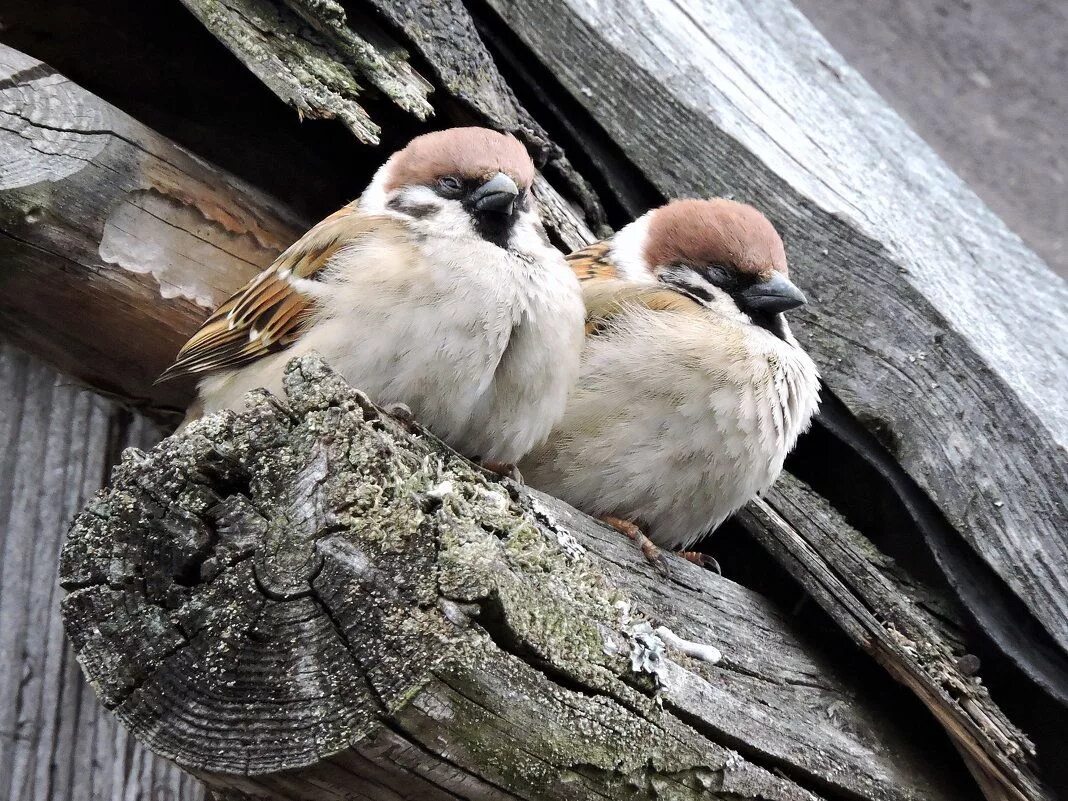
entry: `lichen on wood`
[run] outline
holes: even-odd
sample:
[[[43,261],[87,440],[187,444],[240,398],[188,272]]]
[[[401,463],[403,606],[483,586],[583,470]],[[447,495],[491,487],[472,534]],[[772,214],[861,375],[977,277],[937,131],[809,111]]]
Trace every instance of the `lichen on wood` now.
[[[63,614],[80,662],[101,699],[137,737],[217,788],[269,798],[342,798],[378,771],[390,787],[421,787],[432,798],[429,780],[462,797],[814,798],[828,785],[868,799],[949,798],[953,795],[899,728],[877,716],[831,665],[795,639],[788,622],[755,594],[679,560],[675,579],[665,585],[625,540],[553,499],[483,473],[411,422],[389,416],[345,384],[315,356],[290,363],[284,400],[260,392],[245,414],[223,413],[200,420],[149,453],[128,451],[107,490],[75,521],[62,557]],[[653,673],[635,671],[636,631],[663,624],[689,640],[715,642],[726,655],[712,666],[665,645]],[[323,777],[355,763],[365,766],[345,783]],[[382,748],[420,754],[406,766],[383,756]],[[482,797],[470,792],[472,785],[493,788]]]

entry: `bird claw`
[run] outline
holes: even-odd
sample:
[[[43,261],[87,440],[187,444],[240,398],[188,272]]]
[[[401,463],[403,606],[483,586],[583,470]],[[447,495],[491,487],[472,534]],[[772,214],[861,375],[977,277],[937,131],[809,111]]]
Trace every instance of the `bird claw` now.
[[[719,575],[722,575],[722,571],[718,561],[710,555],[695,551],[686,551],[680,550],[674,552],[679,556],[686,560],[703,568],[711,570]]]
[[[639,546],[640,551],[646,560],[661,577],[668,578],[671,572],[667,557],[659,547],[649,539],[635,523],[610,515],[605,515],[598,519],[625,535]]]
[[[481,462],[481,466],[488,471],[502,477],[511,479],[517,483],[521,484],[525,483],[522,475],[518,468],[515,464],[490,460]]]
[[[411,422],[415,419],[412,410],[405,403],[396,402],[385,407],[385,411],[390,415],[404,422]]]

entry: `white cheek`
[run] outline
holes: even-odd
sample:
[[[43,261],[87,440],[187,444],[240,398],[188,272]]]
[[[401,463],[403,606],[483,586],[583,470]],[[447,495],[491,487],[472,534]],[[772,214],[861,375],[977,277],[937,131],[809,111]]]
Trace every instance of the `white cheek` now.
[[[359,202],[360,209],[371,213],[379,213],[384,211],[388,200],[385,185],[393,161],[395,156],[386,161],[376,172],[372,180],[361,195]]]
[[[651,217],[649,212],[626,226],[616,233],[612,240],[612,257],[619,271],[625,279],[644,283],[655,282],[655,278],[646,266],[643,252]]]
[[[738,306],[734,299],[725,290],[707,284],[703,287],[711,293],[711,300],[704,305],[729,319],[745,323],[749,323],[749,318]]]

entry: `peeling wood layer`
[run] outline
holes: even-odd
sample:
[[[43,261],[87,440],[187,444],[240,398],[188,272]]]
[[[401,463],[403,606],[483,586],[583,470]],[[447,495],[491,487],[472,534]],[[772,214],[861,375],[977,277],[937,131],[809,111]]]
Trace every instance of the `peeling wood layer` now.
[[[365,90],[360,80],[368,82],[400,107],[422,120],[434,113],[427,99],[431,86],[407,64],[407,55],[370,31],[373,42],[349,28],[343,7],[331,0],[182,0],[183,4],[276,95],[303,116],[315,118],[338,118],[360,141],[377,145],[380,129],[359,101]]]
[[[0,255],[5,263],[0,279],[0,324],[8,337],[81,381],[139,405],[181,408],[192,387],[178,384],[153,386],[153,382],[208,311],[274,259],[306,227],[276,201],[164,139],[30,57],[0,45],[0,188]]]

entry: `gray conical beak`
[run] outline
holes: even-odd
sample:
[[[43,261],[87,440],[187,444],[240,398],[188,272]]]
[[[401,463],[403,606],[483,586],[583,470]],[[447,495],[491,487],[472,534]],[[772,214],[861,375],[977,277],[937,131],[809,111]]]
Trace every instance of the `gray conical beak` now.
[[[494,176],[477,188],[470,194],[469,201],[473,208],[480,212],[493,212],[503,214],[512,214],[515,201],[519,194],[519,190],[515,182],[506,174],[499,172]]]
[[[789,279],[780,274],[775,274],[771,279],[753,285],[740,293],[741,298],[746,308],[769,314],[784,312],[802,305],[806,303],[806,296]]]

